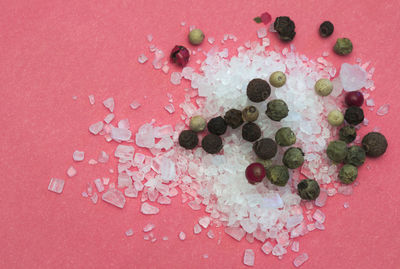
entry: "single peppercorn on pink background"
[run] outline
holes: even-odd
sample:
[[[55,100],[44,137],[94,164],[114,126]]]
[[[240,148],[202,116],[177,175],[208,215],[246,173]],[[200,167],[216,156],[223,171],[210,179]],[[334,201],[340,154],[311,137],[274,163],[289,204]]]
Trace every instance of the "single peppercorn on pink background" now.
[[[95,205],[80,196],[88,182],[106,174],[109,168],[117,166],[114,159],[107,164],[87,165],[89,158],[96,159],[101,149],[112,155],[116,143],[104,143],[104,137],[95,137],[88,132],[88,126],[108,114],[101,102],[112,95],[115,99],[117,119],[129,118],[133,133],[143,123],[155,118],[159,124],[178,123],[180,111],[170,116],[163,108],[168,102],[167,92],[173,93],[176,105],[182,102],[187,81],[177,87],[170,84],[168,76],[152,68],[151,60],[142,66],[136,59],[142,52],[149,56],[147,34],[153,34],[156,46],[168,53],[174,45],[181,44],[193,49],[187,42],[188,25],[195,25],[202,29],[207,37],[215,37],[218,45],[226,32],[238,36],[238,42],[227,41],[231,56],[246,40],[257,40],[256,30],[263,26],[252,19],[267,10],[274,17],[288,14],[295,22],[297,34],[293,42],[298,51],[312,58],[320,56],[324,50],[332,53],[327,59],[339,67],[343,60],[354,64],[356,56],[376,67],[374,78],[376,87],[373,97],[377,106],[390,102],[392,108],[387,116],[379,117],[373,112],[365,111],[371,125],[362,128],[361,135],[379,126],[389,141],[388,152],[378,160],[367,159],[368,170],[364,164],[359,173],[359,185],[352,196],[335,195],[322,210],[327,216],[325,232],[315,231],[300,239],[300,253],[307,252],[311,258],[301,268],[400,268],[400,239],[399,218],[400,187],[398,175],[399,159],[399,83],[400,35],[396,33],[400,26],[400,1],[353,0],[297,1],[153,1],[90,1],[37,1],[3,0],[0,5],[0,72],[2,137],[0,141],[1,190],[0,207],[0,268],[243,268],[243,252],[249,247],[256,253],[255,268],[290,268],[297,253],[290,252],[281,260],[261,252],[259,243],[238,242],[223,233],[221,244],[217,245],[220,229],[214,229],[217,239],[209,240],[204,231],[199,236],[193,236],[193,225],[204,212],[193,211],[178,198],[173,200],[172,206],[160,206],[161,210],[157,216],[145,216],[139,213],[140,201],[129,199],[123,210],[102,202]],[[334,56],[332,49],[337,37],[349,37],[354,45],[353,53],[345,57]],[[330,19],[336,27],[332,37],[321,39],[318,34],[319,23]],[[66,182],[63,193],[59,195],[48,191],[47,186],[51,177],[64,178]],[[156,243],[144,242],[142,229],[147,223],[155,223]],[[77,149],[85,151],[85,163],[72,163],[72,152]],[[288,45],[280,42],[274,34],[268,33],[273,45],[281,49]],[[77,177],[67,178],[66,171],[72,164],[78,171]],[[136,99],[143,105],[136,111],[130,109],[129,104]],[[92,107],[87,99],[89,94],[95,94],[96,104]],[[184,231],[188,237],[183,242],[178,239],[179,231]],[[128,238],[124,234],[131,227],[135,234]],[[200,47],[208,51],[211,45],[205,42]],[[351,205],[347,210],[342,207],[345,201]],[[169,241],[161,241],[162,236],[169,236]],[[181,21],[188,23],[185,27],[180,26]],[[192,60],[188,66],[197,66]]]

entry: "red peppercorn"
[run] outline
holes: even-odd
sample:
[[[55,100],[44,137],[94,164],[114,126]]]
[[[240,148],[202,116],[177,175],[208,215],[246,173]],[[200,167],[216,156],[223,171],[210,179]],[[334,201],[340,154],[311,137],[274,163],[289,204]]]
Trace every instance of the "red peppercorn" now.
[[[189,51],[183,46],[176,45],[172,50],[170,55],[172,62],[177,63],[177,64],[182,66],[183,68],[188,63],[190,55]]]
[[[246,168],[245,173],[247,179],[249,183],[254,184],[261,182],[265,177],[266,173],[264,166],[260,163],[252,163]]]
[[[364,97],[362,93],[358,91],[354,91],[352,92],[348,92],[345,97],[345,103],[349,106],[354,106],[361,107],[364,102]]]

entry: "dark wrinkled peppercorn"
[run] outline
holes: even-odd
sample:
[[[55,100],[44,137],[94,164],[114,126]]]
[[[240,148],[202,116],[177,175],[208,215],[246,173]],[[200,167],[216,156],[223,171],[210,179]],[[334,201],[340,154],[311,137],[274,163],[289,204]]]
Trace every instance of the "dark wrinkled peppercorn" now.
[[[354,165],[355,166],[360,166],[365,162],[366,156],[365,150],[361,147],[355,145],[348,148],[348,152],[345,161],[345,163]]]
[[[247,95],[250,101],[257,103],[264,101],[270,96],[271,90],[270,86],[267,81],[264,80],[259,78],[255,78],[250,81],[247,87]]]
[[[234,129],[238,128],[239,127],[243,124],[244,121],[242,117],[242,113],[240,110],[234,109],[229,109],[231,110],[227,111],[224,117],[226,123]]]
[[[261,159],[266,160],[273,158],[276,155],[277,151],[277,145],[274,140],[273,140],[269,138],[262,138],[254,143],[253,146],[253,150],[257,156],[257,157]]]
[[[201,144],[202,144],[202,148],[208,153],[213,154],[219,153],[223,146],[222,141],[222,140],[220,137],[214,134],[208,134],[203,138]]]
[[[340,169],[339,174],[339,180],[344,184],[350,184],[354,182],[357,177],[358,173],[357,167],[353,166],[355,165],[348,164],[346,164]]]
[[[221,117],[220,116],[218,117],[213,118],[208,122],[207,127],[209,132],[216,135],[221,135],[225,133],[227,129],[227,124],[225,120]]]
[[[304,154],[300,148],[292,147],[288,149],[284,153],[282,161],[285,166],[291,169],[295,169],[299,167],[303,164],[304,160]]]
[[[364,118],[364,114],[362,109],[360,107],[352,106],[348,108],[347,108],[345,112],[344,119],[345,117],[346,122],[352,125],[357,125],[363,122]]]
[[[295,24],[289,17],[285,16],[281,16],[276,18],[274,24],[274,28],[278,33],[281,40],[286,41],[290,41],[294,38],[296,33],[295,30]]]
[[[339,134],[339,139],[347,143],[349,143],[353,142],[356,138],[357,135],[355,127],[348,125],[350,126],[345,126],[340,129]]]
[[[312,179],[305,179],[301,181],[300,181],[298,185],[297,186],[298,194],[302,199],[307,200],[313,200],[317,199],[320,193],[320,188],[318,182]]]
[[[385,136],[380,133],[376,132],[371,132],[364,136],[362,140],[362,145],[365,151],[366,151],[366,155],[370,157],[378,157],[384,154],[386,151],[388,144],[386,139]]]
[[[242,130],[242,135],[243,139],[250,142],[254,142],[255,141],[261,137],[261,130],[257,124],[251,122],[243,125]]]
[[[258,109],[254,106],[247,106],[247,107],[243,109],[242,114],[243,119],[248,122],[252,122],[257,120],[259,115]]]
[[[266,114],[270,119],[275,121],[279,121],[287,116],[289,111],[288,108],[287,104],[282,100],[280,99],[276,99],[269,102],[268,101],[267,107]]]
[[[351,53],[353,49],[353,46],[351,41],[347,38],[338,38],[333,48],[336,54],[337,53],[339,55],[346,55]]]
[[[328,37],[333,33],[334,29],[334,25],[329,21],[325,21],[320,25],[319,32],[320,36],[323,37]]]
[[[275,140],[278,145],[283,146],[288,146],[293,145],[296,141],[296,136],[292,130],[288,127],[282,127],[276,132],[275,136]]]
[[[289,179],[289,172],[288,168],[282,165],[275,165],[266,170],[266,174],[269,181],[273,184],[279,186],[285,186],[287,183]]]
[[[186,149],[191,149],[195,148],[198,144],[198,137],[196,133],[197,132],[195,132],[191,130],[185,130],[181,132],[179,136],[179,145]]]
[[[328,146],[327,151],[328,158],[335,162],[339,163],[345,160],[345,159],[347,155],[347,151],[348,151],[346,143],[340,140],[335,140],[337,141],[331,141]]]

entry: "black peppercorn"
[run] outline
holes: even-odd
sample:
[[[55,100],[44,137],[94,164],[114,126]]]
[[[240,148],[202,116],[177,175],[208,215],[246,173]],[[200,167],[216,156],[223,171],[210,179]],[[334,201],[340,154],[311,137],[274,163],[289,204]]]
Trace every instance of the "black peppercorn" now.
[[[266,114],[270,119],[275,121],[279,121],[287,116],[289,111],[288,108],[287,104],[282,100],[280,99],[276,99],[269,102],[268,101],[267,107]]]
[[[339,132],[339,139],[347,143],[349,143],[353,142],[356,138],[357,135],[355,127],[353,126],[348,125],[341,128]]]
[[[275,165],[267,169],[266,174],[269,181],[273,184],[278,186],[282,186],[282,187],[286,185],[289,179],[289,172],[288,168],[282,165]]]
[[[313,200],[317,199],[320,193],[320,188],[318,182],[312,179],[305,179],[301,181],[300,181],[298,185],[297,184],[298,194],[302,199],[307,200]]]
[[[294,38],[296,33],[295,30],[295,23],[288,17],[286,16],[276,17],[274,24],[274,28],[278,33],[281,40],[286,41],[290,41]]]
[[[380,133],[376,132],[371,132],[364,136],[362,140],[362,145],[365,151],[366,151],[366,155],[370,157],[378,157],[384,154],[386,151],[388,144],[386,139],[385,136]]]
[[[333,33],[334,29],[334,25],[329,21],[325,21],[320,25],[319,32],[320,36],[323,37],[328,37]]]
[[[344,117],[346,121],[347,122],[352,125],[357,125],[364,121],[364,114],[362,109],[358,107],[354,106],[352,106],[348,108],[347,107]]]
[[[256,79],[251,80],[248,85],[247,88],[247,95],[250,101],[258,103],[264,101],[270,96],[271,90],[270,86],[267,81],[264,80],[259,78],[254,78]]]
[[[355,145],[348,148],[348,152],[346,158],[344,162],[348,164],[351,164],[358,167],[359,166],[360,166],[365,162],[366,156],[365,150],[361,147]]]
[[[242,135],[243,139],[250,142],[254,142],[255,141],[261,137],[261,130],[257,124],[251,122],[243,125],[242,130]]]
[[[234,129],[235,129],[242,125],[244,121],[242,117],[242,111],[235,109],[230,109],[230,110],[226,112],[224,118],[226,123]]]
[[[254,143],[253,146],[253,150],[257,156],[259,158],[265,160],[273,158],[276,155],[277,151],[277,145],[274,140],[273,140],[269,138],[262,138]]]
[[[207,134],[202,140],[202,147],[207,153],[214,154],[220,152],[223,146],[222,141],[222,139],[218,136],[214,134]]]
[[[209,132],[216,135],[221,135],[225,133],[227,129],[227,124],[225,120],[221,117],[220,116],[212,119],[208,122],[207,127]]]
[[[304,155],[303,151],[300,148],[292,147],[288,149],[284,153],[282,161],[285,166],[291,169],[295,169],[299,167],[303,164],[304,160]]]
[[[198,144],[198,138],[197,133],[191,130],[185,130],[181,132],[179,136],[179,145],[186,149],[191,149],[195,148]]]

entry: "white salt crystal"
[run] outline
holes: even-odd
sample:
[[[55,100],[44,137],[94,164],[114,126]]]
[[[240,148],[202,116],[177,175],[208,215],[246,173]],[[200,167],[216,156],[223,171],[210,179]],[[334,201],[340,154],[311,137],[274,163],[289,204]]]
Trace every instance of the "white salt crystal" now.
[[[298,252],[299,250],[299,242],[297,241],[293,241],[291,248],[293,252]]]
[[[171,199],[165,196],[159,196],[157,200],[158,203],[164,205],[171,204]]]
[[[88,197],[87,191],[86,193],[85,191],[81,193],[82,196],[86,198]]]
[[[194,234],[199,234],[202,230],[201,226],[200,225],[196,223],[194,226]]]
[[[366,100],[366,105],[370,107],[376,106],[375,105],[375,103],[373,99],[371,98]]]
[[[211,218],[207,216],[203,217],[199,219],[199,223],[204,229],[208,229],[207,228],[211,222]]]
[[[184,22],[183,20],[180,24],[182,25],[180,26],[185,26],[186,24],[185,20]]]
[[[215,38],[213,37],[208,37],[208,41],[211,45],[212,44],[215,42]]]
[[[169,104],[164,107],[166,111],[167,111],[171,114],[175,112],[175,109],[173,104]]]
[[[134,233],[132,229],[130,229],[132,228],[128,229],[125,233],[127,237],[129,237],[133,235]]]
[[[152,231],[155,227],[155,225],[151,223],[147,224],[143,229],[143,232],[148,232]]]
[[[203,254],[203,258],[206,259],[210,256],[207,254]]]
[[[179,85],[181,83],[181,79],[182,77],[181,73],[177,72],[172,72],[171,75],[171,80],[170,78],[171,83],[175,85]]]
[[[279,256],[283,255],[287,253],[287,251],[282,245],[279,244],[275,245],[275,246],[272,251],[272,254],[275,256]]]
[[[378,116],[382,116],[386,115],[389,111],[390,106],[389,104],[385,104],[383,105],[378,109],[376,113]]]
[[[288,230],[289,229],[292,228],[296,226],[302,222],[304,218],[302,214],[298,214],[300,215],[294,215],[289,217],[287,220],[286,226]]]
[[[272,252],[273,248],[272,244],[268,241],[261,247],[261,248],[264,253],[268,255],[269,254]]]
[[[182,239],[182,241],[186,239],[186,234],[184,232],[180,232],[178,236],[181,241]]]
[[[348,92],[355,91],[356,91],[366,86],[367,80],[367,74],[364,69],[362,69],[359,65],[355,64],[356,65],[351,65],[347,63],[343,63],[341,67],[340,74],[340,79],[342,83],[344,90]]]
[[[244,236],[245,236],[246,232],[242,228],[238,227],[226,227],[225,229],[225,233],[226,233],[235,239],[235,240],[240,241],[241,241]]]
[[[131,185],[129,186],[124,191],[124,195],[127,197],[132,198],[136,198],[138,195],[138,191],[135,187],[134,189]]]
[[[141,105],[137,100],[134,100],[130,105],[130,107],[134,110],[138,109]]]
[[[53,178],[52,177],[48,186],[48,190],[57,193],[62,193],[64,187],[64,183],[65,183],[63,179]]]
[[[96,160],[92,159],[91,158],[88,162],[88,164],[92,165],[96,165],[98,162]]]
[[[90,95],[88,96],[90,104],[93,105],[95,104],[95,99],[94,95]]]
[[[170,67],[168,65],[164,65],[162,68],[162,71],[166,74],[168,74]]]
[[[326,191],[323,189],[321,189],[320,194],[315,201],[315,205],[319,207],[323,207],[326,203],[328,195]]]
[[[328,51],[324,51],[322,54],[323,57],[325,57],[329,56],[330,53]]]
[[[103,100],[103,105],[112,113],[114,110],[115,105],[114,100],[111,96],[110,98],[109,98],[104,101]]]
[[[193,200],[194,201],[190,201],[188,204],[193,210],[197,210],[196,211],[201,209],[201,207],[198,203]]]
[[[307,253],[303,253],[301,254],[294,259],[293,263],[295,267],[299,267],[305,262],[309,259],[309,258]]]
[[[314,219],[320,223],[324,223],[325,219],[325,214],[323,212],[318,209],[314,212],[313,216],[313,220]]]
[[[207,233],[207,235],[210,239],[214,239],[215,238],[215,234],[214,234],[213,230],[209,230]]]
[[[266,37],[267,35],[267,28],[265,27],[261,27],[263,28],[259,28],[257,31],[257,35],[259,39],[260,37],[260,39]]]
[[[345,202],[343,206],[344,206],[345,209],[349,208],[349,203],[347,202]]]
[[[102,200],[111,204],[117,207],[122,208],[124,207],[126,201],[124,196],[121,192],[114,188],[111,188],[111,183],[110,185],[110,189],[107,190],[102,196]]]
[[[149,124],[147,123],[141,126],[136,134],[136,144],[140,147],[153,148],[155,143],[154,131],[153,127],[151,123]]]
[[[148,42],[152,42],[153,40],[153,35],[152,34],[148,34],[147,37]]]
[[[104,186],[102,180],[99,178],[98,178],[94,180],[94,183],[96,187],[98,192],[103,192],[104,190]]]
[[[93,124],[89,127],[89,130],[92,134],[96,135],[103,129],[104,123],[101,121],[98,122]]]
[[[92,197],[91,195],[91,201],[94,203],[92,204],[97,204],[98,200],[98,196],[97,193],[94,193]]]
[[[141,205],[141,213],[145,214],[146,215],[158,214],[159,212],[159,208],[156,207],[151,205],[146,202]]]
[[[246,239],[249,243],[253,243],[254,242],[254,238],[253,234],[251,234],[247,233],[245,237]]]
[[[321,223],[317,221],[313,224],[316,226],[314,227],[320,230],[325,230],[325,226]]]
[[[141,53],[138,57],[138,62],[142,64],[143,64],[148,61],[148,57],[146,55],[142,54]]]
[[[67,175],[70,177],[72,177],[76,175],[77,174],[77,170],[72,166],[70,166],[67,171]]]
[[[112,127],[111,130],[111,138],[117,141],[128,141],[131,137],[132,134],[130,130],[123,128],[118,128]]]
[[[130,127],[129,120],[127,119],[123,119],[119,121],[118,124],[118,128],[127,129],[131,128]]]
[[[255,254],[253,250],[251,249],[246,249],[244,253],[243,263],[248,266],[254,266],[255,256]]]
[[[130,146],[122,145],[118,145],[115,151],[114,156],[118,158],[120,158],[120,162],[126,162],[130,160],[133,160],[133,156],[135,151],[134,147]]]
[[[74,100],[77,100],[79,98],[76,96],[72,96],[73,101]]]
[[[107,163],[109,159],[109,155],[106,152],[102,151],[101,151],[98,157],[98,162],[103,163]]]
[[[104,185],[108,185],[110,180],[110,178],[103,177],[102,180],[103,178],[103,183]]]
[[[104,119],[104,123],[105,121],[108,125],[115,117],[116,116],[112,113],[108,114]]]
[[[132,183],[132,181],[129,175],[125,173],[120,173],[118,176],[118,187],[121,188],[130,186]]]
[[[368,126],[369,122],[370,121],[366,118],[364,118],[363,123],[364,126]]]
[[[149,241],[147,240],[151,240],[150,239],[149,235],[144,235],[144,240]]]

